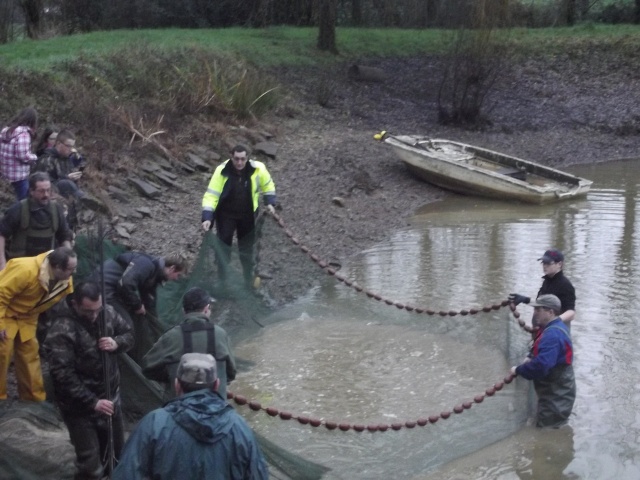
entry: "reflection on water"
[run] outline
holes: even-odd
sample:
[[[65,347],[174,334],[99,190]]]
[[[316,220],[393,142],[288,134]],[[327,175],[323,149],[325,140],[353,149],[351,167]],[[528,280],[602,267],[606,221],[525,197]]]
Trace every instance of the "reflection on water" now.
[[[550,246],[565,251],[565,271],[577,289],[577,314],[572,326],[578,395],[569,428],[549,432],[522,425],[526,411],[528,383],[520,379],[495,397],[454,418],[423,429],[371,435],[312,430],[257,414],[248,414],[255,426],[288,447],[317,462],[334,467],[333,476],[347,478],[513,478],[640,479],[640,425],[638,376],[640,367],[638,309],[640,284],[638,218],[636,208],[640,175],[635,161],[571,169],[573,173],[594,180],[594,188],[586,199],[546,206],[511,204],[456,196],[418,211],[411,227],[395,233],[388,241],[365,252],[343,268],[344,275],[391,299],[441,310],[456,310],[493,303],[514,291],[534,296],[541,283],[542,270],[536,259]],[[408,419],[458,404],[503,376],[510,363],[515,363],[526,349],[526,337],[501,310],[484,316],[444,318],[413,314],[388,307],[329,280],[312,296],[278,315],[285,321],[265,330],[262,336],[239,347],[241,354],[261,363],[233,386],[260,397],[261,401],[311,415],[336,415],[338,420],[385,422],[388,414]],[[488,448],[444,466],[445,462],[484,447]],[[436,402],[422,405],[421,398]],[[526,319],[531,309],[522,307]]]

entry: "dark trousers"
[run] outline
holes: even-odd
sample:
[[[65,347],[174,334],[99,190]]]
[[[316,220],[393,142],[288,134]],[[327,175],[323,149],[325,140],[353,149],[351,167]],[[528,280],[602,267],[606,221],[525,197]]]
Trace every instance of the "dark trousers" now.
[[[246,284],[250,286],[253,282],[256,261],[255,254],[256,232],[254,219],[253,215],[248,215],[240,219],[228,217],[223,215],[218,215],[216,219],[217,236],[223,244],[216,251],[216,258],[220,279],[223,280],[227,278],[228,268],[231,256],[231,247],[234,233],[237,232],[240,261],[243,269],[243,276]]]
[[[28,178],[12,182],[11,183],[13,187],[18,201],[27,198],[29,185],[28,182]]]
[[[62,415],[69,432],[70,440],[75,450],[77,471],[74,480],[100,480],[105,474],[108,463],[107,452],[109,444],[108,431],[108,417],[97,413],[82,415],[63,411]],[[114,466],[121,453],[124,442],[124,433],[121,407],[117,406],[116,411],[112,417],[113,444]]]

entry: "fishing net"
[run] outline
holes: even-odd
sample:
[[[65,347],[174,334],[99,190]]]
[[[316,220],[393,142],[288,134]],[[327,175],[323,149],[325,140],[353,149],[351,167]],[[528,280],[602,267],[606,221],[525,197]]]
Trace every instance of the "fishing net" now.
[[[252,335],[264,326],[265,319],[273,311],[275,303],[273,296],[294,297],[323,275],[298,254],[300,272],[308,279],[290,288],[287,282],[274,279],[272,289],[265,281],[260,289],[247,286],[236,244],[230,253],[211,231],[205,235],[188,277],[176,282],[169,282],[158,288],[155,312],[148,312],[144,319],[136,318],[136,333],[142,353],[147,351],[162,333],[179,323],[182,318],[182,297],[185,291],[194,286],[204,288],[217,300],[213,313],[217,323],[225,328],[234,342]],[[63,422],[54,405],[48,402],[36,403],[8,400],[0,403],[0,479],[34,480],[39,479],[73,479],[75,455]],[[139,365],[130,355],[120,355],[121,387],[123,410],[130,429],[143,414],[163,405],[167,399],[164,385],[145,378]],[[256,435],[269,466],[272,478],[311,479],[320,478],[328,469],[281,448],[261,435]],[[78,282],[87,278],[98,266],[102,247],[105,260],[115,257],[126,249],[107,240],[101,240],[95,231],[86,236],[78,236],[74,249],[78,254],[78,269],[73,281]],[[255,253],[257,270],[272,270],[279,258],[292,257],[295,247],[284,243],[282,234],[274,223],[259,219],[259,236]],[[261,263],[260,251],[275,251],[276,257]],[[224,282],[219,278],[217,261],[226,261]],[[239,373],[251,367],[250,363],[237,359]],[[44,366],[45,383],[51,385]]]
[[[359,320],[365,317],[372,328],[389,329],[388,350],[398,353],[398,361],[403,361],[403,350],[393,343],[422,335],[437,349],[455,340],[450,349],[476,348],[477,338],[493,336],[500,358],[512,364],[520,359],[527,339],[515,324],[506,324],[508,313],[502,311],[478,321],[470,317],[450,319],[439,315],[429,317],[410,314],[377,298],[364,300],[373,293],[360,289],[355,302],[353,291],[329,278],[327,265],[317,259],[282,226],[268,218],[260,224],[254,263],[262,283],[257,289],[247,283],[236,244],[230,254],[212,232],[205,235],[187,278],[166,284],[158,289],[155,310],[139,321],[137,330],[143,351],[151,346],[160,334],[182,320],[181,302],[184,292],[194,286],[205,288],[217,301],[213,309],[213,317],[226,331],[237,348],[248,342],[260,343],[269,330],[275,340],[281,330],[282,350],[289,350],[299,363],[304,363],[304,355],[314,355],[314,351],[297,353],[292,343],[298,334],[317,339],[316,351],[343,357],[346,365],[359,347]],[[283,422],[245,408],[237,407],[257,432],[258,441],[269,464],[271,478],[298,479],[367,477],[357,463],[347,459],[353,470],[346,470],[336,461],[329,462],[320,453],[342,448],[360,452],[379,448],[386,453],[378,455],[381,463],[392,463],[395,442],[381,436],[400,435],[396,432],[368,435],[316,429],[293,422]],[[0,478],[38,479],[45,478],[72,479],[74,455],[64,426],[51,403],[37,405],[6,401],[0,410],[0,449],[11,455],[0,455]],[[461,417],[443,440],[418,429],[404,431],[402,444],[416,448],[425,469],[477,449],[478,438],[465,434],[476,420],[468,414]],[[137,362],[128,355],[122,355],[120,364],[123,407],[130,429],[143,414],[162,405],[166,399],[165,386],[144,377]],[[99,263],[99,249],[103,245],[105,258],[112,258],[124,249],[108,241],[101,242],[95,234],[78,239],[76,247],[79,257],[77,282],[87,277]],[[522,403],[521,397],[513,395],[499,402],[494,399],[483,403],[491,430],[501,428],[505,435],[520,427],[527,413],[518,409],[506,419],[502,418],[512,399],[516,406]],[[255,366],[261,359],[245,360],[237,357],[239,374],[231,389],[241,388],[245,378],[262,375]],[[280,403],[273,381],[275,375],[255,379],[255,385],[262,381],[260,401]],[[450,392],[451,387],[445,381],[442,387],[443,407],[451,408],[450,402],[458,401]],[[336,332],[343,332],[344,350],[336,351],[327,339]],[[281,329],[292,317],[308,323],[302,331]],[[320,374],[347,377],[351,374],[348,365],[340,372],[330,373],[336,356]],[[368,281],[357,271],[345,266],[341,273],[366,285]],[[311,400],[298,391],[300,397],[290,408],[295,411]],[[217,262],[225,258],[226,278],[220,280]],[[318,448],[299,440],[311,437],[321,439]],[[372,365],[376,362],[363,351],[362,365]],[[38,435],[49,440],[41,444],[33,440]],[[316,372],[303,377],[312,384]],[[410,328],[429,324],[425,331]],[[450,286],[441,284],[437,289],[449,291]],[[464,298],[455,298],[456,303],[466,304]],[[318,382],[318,389],[330,382]],[[293,377],[284,371],[278,375]],[[395,410],[395,400],[388,407]],[[341,414],[341,404],[334,415]],[[504,428],[505,421],[514,424]],[[333,391],[328,397],[338,397]],[[324,323],[326,329],[316,328]],[[457,449],[447,448],[454,443]]]

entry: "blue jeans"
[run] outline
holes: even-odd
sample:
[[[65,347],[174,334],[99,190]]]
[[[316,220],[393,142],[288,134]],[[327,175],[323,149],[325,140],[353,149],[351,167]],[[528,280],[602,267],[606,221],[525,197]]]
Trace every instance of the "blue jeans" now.
[[[19,201],[27,197],[28,195],[29,183],[28,179],[25,179],[12,182],[11,183],[15,191],[18,202]]]

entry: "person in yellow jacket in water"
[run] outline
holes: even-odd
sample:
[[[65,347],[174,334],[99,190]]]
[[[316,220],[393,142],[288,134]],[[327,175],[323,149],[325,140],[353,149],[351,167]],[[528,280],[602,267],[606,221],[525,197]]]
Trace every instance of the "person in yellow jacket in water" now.
[[[275,185],[265,165],[259,161],[249,160],[247,148],[242,145],[237,145],[231,151],[231,157],[216,168],[202,200],[202,228],[206,231],[210,230],[215,223],[218,237],[224,245],[222,255],[216,251],[219,275],[222,281],[226,278],[227,266],[230,258],[233,235],[237,233],[240,260],[242,264],[245,283],[251,287],[254,282],[256,230],[255,221],[259,211],[259,199],[261,192],[268,210],[273,214],[276,203],[276,192]]]
[[[0,400],[7,399],[7,376],[11,357],[15,354],[14,362],[19,396],[20,400],[44,401],[46,397],[40,363],[39,348],[36,332],[39,314],[49,309],[73,291],[72,276],[77,266],[77,254],[66,246],[32,257],[22,257],[9,260],[4,270],[0,271]]]

